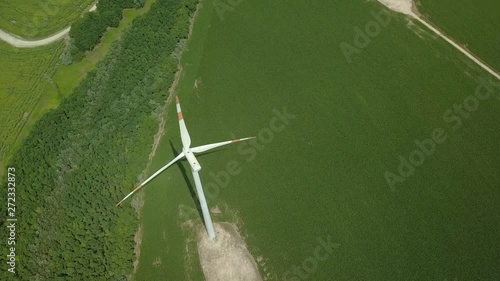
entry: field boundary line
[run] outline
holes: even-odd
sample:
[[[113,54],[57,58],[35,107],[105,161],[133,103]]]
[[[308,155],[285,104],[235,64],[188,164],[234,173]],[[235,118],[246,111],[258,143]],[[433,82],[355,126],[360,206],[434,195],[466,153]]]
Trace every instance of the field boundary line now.
[[[168,108],[172,102],[179,81],[182,76],[183,70],[181,59],[179,60],[173,82],[168,90],[168,95],[158,117],[158,129],[153,138],[152,148],[148,157],[148,162],[141,174],[141,176],[145,176],[149,171],[159,146],[164,135],[166,122],[168,114]],[[144,202],[139,202],[138,207],[136,211],[139,217],[139,226],[134,237],[137,237],[135,243],[134,251],[135,253],[133,275],[135,276],[138,267],[142,241],[142,224],[140,220],[140,215]],[[192,34],[193,27],[200,9],[203,7],[203,0],[199,0],[195,11],[193,14],[189,27],[188,36],[185,44],[180,53],[179,57],[182,58],[182,55],[186,49]],[[144,201],[144,196],[140,198]]]

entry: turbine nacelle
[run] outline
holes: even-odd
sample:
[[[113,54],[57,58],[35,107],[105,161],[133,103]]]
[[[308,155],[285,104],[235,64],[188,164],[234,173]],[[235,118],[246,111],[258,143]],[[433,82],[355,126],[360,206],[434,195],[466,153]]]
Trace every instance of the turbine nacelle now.
[[[186,149],[183,149],[184,155],[186,159],[189,163],[193,171],[197,172],[202,169],[201,168],[201,167],[193,152],[192,152],[190,148]]]

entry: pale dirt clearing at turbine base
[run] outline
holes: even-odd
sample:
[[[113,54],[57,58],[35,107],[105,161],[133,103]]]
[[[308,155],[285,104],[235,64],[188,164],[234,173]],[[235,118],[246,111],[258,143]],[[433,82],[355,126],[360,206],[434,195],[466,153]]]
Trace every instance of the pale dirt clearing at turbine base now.
[[[216,241],[210,240],[203,225],[198,226],[197,231],[198,252],[202,268],[207,281],[262,281],[256,262],[249,252],[244,241],[240,235],[235,225],[228,223],[214,223],[217,236]]]
[[[394,11],[409,15],[413,15],[413,0],[377,0],[381,3],[386,6],[390,9]]]

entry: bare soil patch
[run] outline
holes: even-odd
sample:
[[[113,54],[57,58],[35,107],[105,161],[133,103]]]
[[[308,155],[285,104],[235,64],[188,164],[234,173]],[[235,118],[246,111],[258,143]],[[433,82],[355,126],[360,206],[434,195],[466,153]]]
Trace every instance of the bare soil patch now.
[[[256,262],[248,250],[245,242],[240,235],[235,225],[228,223],[215,223],[216,240],[212,242],[209,238],[203,225],[198,226],[197,230],[198,252],[202,268],[207,281],[262,281]]]
[[[413,0],[377,0],[381,3],[390,9],[404,14],[411,15],[413,14],[414,5]]]

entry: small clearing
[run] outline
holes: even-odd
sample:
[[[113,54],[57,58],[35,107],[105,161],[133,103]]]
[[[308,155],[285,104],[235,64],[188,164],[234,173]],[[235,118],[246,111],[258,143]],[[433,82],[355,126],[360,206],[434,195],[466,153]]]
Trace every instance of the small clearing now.
[[[412,9],[413,5],[413,1],[411,0],[377,0],[381,3],[390,9],[397,12],[409,15],[413,15],[413,11]]]
[[[262,281],[256,262],[249,252],[244,241],[240,235],[235,225],[228,223],[214,223],[216,235],[215,241],[210,240],[203,225],[200,225],[197,230],[198,252],[202,268],[207,281]]]

